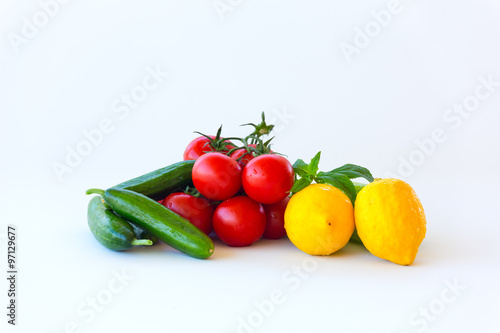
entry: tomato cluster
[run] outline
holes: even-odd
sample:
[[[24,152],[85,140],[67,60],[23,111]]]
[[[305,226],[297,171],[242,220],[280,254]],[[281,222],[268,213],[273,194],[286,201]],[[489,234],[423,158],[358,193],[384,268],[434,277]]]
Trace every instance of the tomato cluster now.
[[[240,140],[245,144],[239,148],[229,140],[220,137],[220,129],[216,136],[200,136],[189,143],[184,153],[184,160],[196,160],[192,172],[192,180],[197,194],[177,192],[170,195],[160,203],[184,217],[208,235],[213,230],[220,240],[231,246],[249,246],[261,238],[278,239],[286,235],[284,227],[284,212],[289,199],[289,194],[294,182],[294,169],[286,158],[271,151],[268,146],[269,141],[264,144],[260,138],[263,130],[254,125],[257,131],[244,139],[232,138]],[[263,118],[264,128],[272,129],[272,125],[268,127]]]

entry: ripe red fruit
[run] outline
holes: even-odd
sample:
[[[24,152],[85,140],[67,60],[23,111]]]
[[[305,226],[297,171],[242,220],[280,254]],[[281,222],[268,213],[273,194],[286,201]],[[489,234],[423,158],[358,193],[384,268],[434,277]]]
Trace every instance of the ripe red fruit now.
[[[284,216],[286,207],[290,199],[287,195],[283,200],[273,204],[267,204],[263,205],[266,215],[266,227],[263,236],[264,238],[273,239],[278,239],[283,237],[286,235],[286,231],[284,227]]]
[[[204,136],[200,136],[191,141],[186,148],[183,154],[183,160],[196,160],[201,156],[207,153],[215,151],[211,144],[209,139]],[[221,144],[223,145],[221,150],[226,153],[235,146],[229,141],[225,141]],[[215,139],[215,136],[209,136],[210,138]]]
[[[237,196],[224,201],[217,208],[213,216],[213,228],[218,237],[226,244],[237,247],[248,246],[252,244],[261,238],[264,232],[266,224],[266,217],[264,209],[261,204],[245,196]]]
[[[214,200],[225,200],[235,195],[241,189],[241,175],[242,171],[240,166],[235,160],[230,157],[220,153],[207,153],[207,154],[200,156],[196,161],[193,167],[192,176],[193,183],[197,190],[205,197]]]
[[[186,219],[201,230],[208,235],[212,230],[212,218],[214,210],[208,199],[204,198],[199,198],[183,192],[177,192],[171,194],[164,199],[162,203],[163,205]]]
[[[247,152],[247,151],[244,147],[233,152],[230,156],[232,158],[236,160],[240,159],[239,160],[238,162],[242,168],[250,161],[255,158],[252,154]],[[258,146],[255,144],[250,144],[247,146],[255,148]]]
[[[252,159],[245,167],[242,174],[242,184],[245,192],[249,197],[258,202],[264,204],[273,204],[285,198],[289,194],[294,182],[294,173],[293,168],[289,161],[282,156],[274,154],[265,154]]]

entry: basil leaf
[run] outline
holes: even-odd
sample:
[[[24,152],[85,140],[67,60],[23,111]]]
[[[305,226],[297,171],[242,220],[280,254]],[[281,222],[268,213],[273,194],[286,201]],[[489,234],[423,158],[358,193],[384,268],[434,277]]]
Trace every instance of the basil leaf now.
[[[293,169],[295,173],[301,177],[305,177],[309,175],[309,168],[307,164],[301,159],[298,159],[293,165]]]
[[[295,181],[293,186],[291,190],[290,191],[293,195],[306,187],[311,184],[312,181],[310,177],[306,176],[307,177],[300,178],[299,180]]]
[[[322,183],[331,185],[341,190],[345,194],[347,195],[353,205],[355,201],[356,197],[356,189],[351,180],[345,175],[341,173],[336,173],[331,171],[326,173],[324,172],[319,172],[315,179],[317,183]]]
[[[314,177],[317,173],[319,168],[318,169],[321,153],[321,151],[320,151],[312,158],[310,163],[308,167],[310,175]]]
[[[358,193],[368,184],[365,184],[357,182],[353,182],[354,187],[355,185],[356,193]]]
[[[369,170],[363,167],[351,164],[346,164],[342,166],[331,171],[331,172],[340,173],[345,175],[350,179],[359,178],[363,178],[370,182],[373,182],[374,180],[373,176]]]

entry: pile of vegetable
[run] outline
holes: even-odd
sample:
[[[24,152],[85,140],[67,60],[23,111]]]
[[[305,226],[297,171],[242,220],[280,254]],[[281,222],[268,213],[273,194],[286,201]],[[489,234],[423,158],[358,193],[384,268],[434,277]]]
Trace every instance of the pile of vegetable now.
[[[273,124],[267,124],[263,112],[260,124],[249,123],[241,126],[250,126],[252,130],[247,137],[222,137],[220,127],[215,135],[201,134],[187,145],[181,161],[114,186],[106,190],[90,189],[86,193],[100,195],[91,199],[88,209],[88,224],[95,238],[103,245],[111,250],[122,251],[138,245],[148,246],[160,241],[194,258],[207,258],[215,252],[212,237],[216,236],[227,245],[236,247],[249,246],[261,238],[278,239],[287,235],[298,248],[310,254],[328,255],[343,247],[351,237],[356,238],[354,230],[354,206],[358,192],[362,191],[366,184],[351,182],[356,178],[363,178],[371,183],[375,180],[366,168],[350,164],[325,172],[319,171],[320,152],[308,164],[299,159],[292,165],[284,155],[271,149]],[[371,215],[367,210],[362,217]],[[301,196],[294,196],[302,191]]]

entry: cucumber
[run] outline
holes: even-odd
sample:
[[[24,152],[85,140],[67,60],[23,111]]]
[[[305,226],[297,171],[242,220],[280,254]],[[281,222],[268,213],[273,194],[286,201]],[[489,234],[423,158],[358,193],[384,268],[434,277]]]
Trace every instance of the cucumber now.
[[[212,255],[214,249],[214,245],[211,239],[199,229],[184,218],[170,210],[156,201],[142,194],[128,190],[112,188],[105,191],[97,189],[89,189],[86,194],[96,193],[101,195],[107,205],[113,209],[117,214],[155,236],[161,241],[186,254],[194,258],[205,259]]]
[[[134,246],[139,245],[151,245],[154,243],[149,239],[138,239],[131,224],[121,217],[117,215],[111,210],[105,207],[100,196],[96,196],[90,200],[88,208],[88,224],[91,231],[97,241],[107,248],[116,251],[121,251],[129,249]]]
[[[154,236],[149,234],[144,230],[137,226],[127,221],[126,221],[133,229],[136,239],[148,239],[152,241],[153,245],[157,243],[158,239]],[[103,206],[112,213],[118,217],[120,217],[114,213],[111,208],[104,203],[104,201],[101,196],[100,200]]]
[[[182,161],[154,171],[124,182],[112,187],[112,188],[130,190],[139,193],[156,200],[162,199],[179,188],[183,188],[192,183],[191,173],[195,160],[189,160],[187,161]]]
[[[158,241],[158,239],[154,236],[150,234],[141,228],[132,223],[131,223],[127,221],[132,227],[134,231],[135,235],[137,239],[148,239],[152,241],[152,244],[156,244]]]

